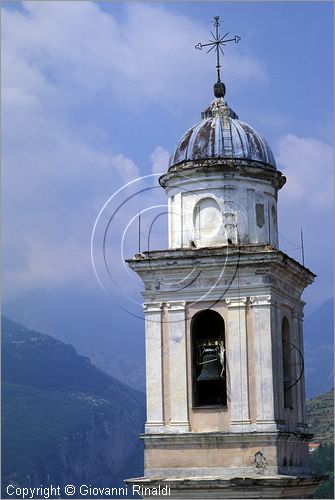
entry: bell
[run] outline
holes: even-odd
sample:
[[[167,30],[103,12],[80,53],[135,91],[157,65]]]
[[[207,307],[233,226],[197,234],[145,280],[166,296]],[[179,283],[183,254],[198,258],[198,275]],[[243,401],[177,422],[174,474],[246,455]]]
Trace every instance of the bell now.
[[[197,382],[210,381],[220,381],[220,372],[219,361],[217,355],[216,349],[205,349],[201,363],[202,367],[202,371],[197,378]]]

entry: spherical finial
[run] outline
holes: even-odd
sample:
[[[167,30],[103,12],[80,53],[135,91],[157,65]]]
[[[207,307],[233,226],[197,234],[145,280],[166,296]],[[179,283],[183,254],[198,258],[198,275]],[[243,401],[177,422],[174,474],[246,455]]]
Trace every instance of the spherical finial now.
[[[222,98],[225,96],[226,90],[224,83],[220,81],[217,81],[214,85],[214,94],[216,98]]]

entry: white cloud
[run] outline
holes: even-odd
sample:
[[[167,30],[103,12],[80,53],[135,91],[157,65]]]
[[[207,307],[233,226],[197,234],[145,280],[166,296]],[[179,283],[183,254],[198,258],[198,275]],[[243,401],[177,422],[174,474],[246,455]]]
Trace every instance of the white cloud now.
[[[167,171],[169,159],[170,155],[168,151],[160,146],[157,146],[153,152],[150,157],[150,159],[152,163],[152,173],[155,174],[161,174],[166,172]]]
[[[269,78],[267,73],[266,66],[264,62],[251,57],[246,54],[241,54],[237,55],[227,54],[225,57],[225,67],[227,67],[227,72],[229,76],[229,81],[235,85],[240,82],[250,81],[255,82],[268,82]]]
[[[333,168],[332,149],[327,143],[311,138],[298,137],[290,133],[280,140],[276,158],[278,168],[287,176],[287,182],[279,193],[278,213],[279,219],[279,233],[281,244],[281,249],[300,262],[302,262],[300,231],[303,230],[305,266],[317,275],[316,283],[305,291],[303,297],[306,303],[315,307],[331,296],[332,288],[329,280],[331,263],[333,259],[333,244],[332,240],[333,228],[333,187],[332,172]]]
[[[332,206],[333,200],[333,182],[332,178],[333,170],[333,151],[330,145],[318,140],[311,138],[300,138],[292,134],[288,134],[280,139],[276,157],[277,163],[279,168],[287,178],[286,184],[281,192],[281,198],[284,202],[291,203],[303,203],[309,206],[312,205],[315,210],[320,210],[327,209]]]
[[[52,287],[65,285],[81,285],[86,282],[87,285],[87,279],[83,280],[83,269],[86,268],[90,258],[89,253],[89,246],[83,245],[78,241],[60,241],[56,244],[48,239],[43,239],[42,234],[40,240],[35,233],[29,239],[28,235],[22,235],[25,239],[20,243],[25,245],[26,256],[27,260],[24,266],[15,267],[15,269],[5,269],[3,273],[3,278],[5,286],[6,298],[12,298],[31,289],[43,290]],[[24,241],[27,237],[28,241]]]
[[[92,226],[101,200],[106,199],[115,188],[139,175],[139,169],[133,161],[121,153],[114,153],[108,145],[98,149],[94,143],[95,138],[88,142],[76,132],[76,122],[69,119],[66,107],[62,108],[63,90],[47,80],[40,69],[26,58],[22,47],[16,47],[7,39],[4,44],[3,103],[3,184],[4,216],[4,289],[8,298],[31,289],[53,287],[68,284],[86,285],[95,284],[90,267],[89,245]]]
[[[188,92],[188,98],[196,96],[213,73],[213,58],[205,57],[193,48],[198,39],[206,40],[208,36],[207,28],[162,6],[135,2],[123,5],[126,13],[121,23],[113,14],[102,11],[96,3],[84,2],[26,2],[27,15],[4,11],[4,39],[9,41],[12,49],[40,71],[47,79],[64,88],[73,85],[78,85],[90,91],[100,90],[107,87],[111,88],[119,95],[131,101],[153,98],[169,102],[181,101]],[[240,80],[247,81],[251,78],[258,81],[266,79],[266,71],[263,63],[254,58],[240,52],[228,53],[225,59],[225,70],[232,80]],[[76,97],[68,88],[70,98]]]
[[[115,189],[140,174],[138,166],[120,148],[114,137],[122,118],[132,120],[132,109],[147,109],[157,103],[173,112],[183,106],[190,106],[200,92],[207,92],[207,83],[212,74],[213,60],[199,55],[194,46],[197,40],[208,38],[207,28],[160,5],[137,3],[124,3],[122,18],[101,9],[96,2],[55,2],[24,2],[23,11],[2,9],[2,53],[3,158],[5,290],[13,296],[23,290],[74,283],[86,285],[92,280],[88,250],[92,227],[99,208]],[[225,65],[232,78],[264,78],[259,61],[249,57],[232,54]],[[160,145],[150,156],[154,173],[166,169],[168,154]],[[97,120],[99,110],[110,115],[109,123]]]

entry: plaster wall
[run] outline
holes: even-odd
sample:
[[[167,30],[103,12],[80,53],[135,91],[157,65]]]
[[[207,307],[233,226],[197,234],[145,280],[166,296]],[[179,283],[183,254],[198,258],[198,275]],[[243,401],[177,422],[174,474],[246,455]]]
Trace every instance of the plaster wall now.
[[[303,430],[303,412],[302,391],[303,381],[292,388],[292,408],[284,408],[283,383],[282,336],[281,327],[283,317],[287,317],[292,328],[292,342],[301,343],[300,323],[288,305],[277,301],[269,295],[262,296],[230,297],[220,301],[213,306],[213,301],[196,302],[189,304],[180,302],[158,303],[146,307],[147,381],[147,422],[146,431],[151,432],[181,432],[190,430],[194,432],[223,431],[235,432],[251,430],[272,430],[279,429],[291,431]],[[227,406],[194,407],[192,396],[192,359],[191,322],[194,315],[200,311],[209,308],[218,312],[225,321],[225,334],[227,395]],[[298,376],[296,369],[292,376]]]
[[[308,443],[295,436],[285,435],[279,438],[275,434],[271,435],[253,434],[246,433],[238,435],[238,439],[232,440],[228,438],[224,439],[209,435],[202,435],[201,440],[193,439],[182,442],[171,440],[167,443],[162,440],[161,446],[145,443],[145,468],[147,476],[177,476],[175,477],[198,475],[201,470],[201,475],[210,475],[221,474],[225,476],[237,474],[259,474],[264,475],[279,474],[298,474],[311,472],[308,465]],[[261,451],[264,460],[262,470],[257,470],[255,463],[255,455]]]
[[[181,275],[178,265],[182,265],[183,274],[193,267],[193,261],[170,260],[163,254],[158,270],[165,286],[151,291],[149,284],[154,279],[152,270],[158,268],[154,261],[140,261],[135,264],[148,270],[141,275],[148,280],[145,295],[147,301],[144,308],[146,320],[147,378],[147,420],[145,437],[157,436],[158,442],[145,441],[145,474],[180,474],[180,478],[187,474],[237,474],[244,470],[251,474],[253,465],[246,465],[248,460],[260,451],[266,456],[269,474],[301,474],[308,470],[308,438],[303,434],[299,437],[299,431],[307,432],[303,422],[303,380],[300,389],[295,388],[293,409],[283,407],[282,336],[281,326],[284,315],[288,320],[293,343],[302,346],[302,315],[303,303],[300,299],[299,281],[294,288],[286,262],[275,271],[260,263],[258,253],[248,254],[248,261],[234,266],[224,253],[207,255],[207,249],[194,252],[204,252],[201,263],[201,275],[181,292],[170,291],[168,282]],[[211,308],[224,318],[227,378],[227,406],[195,408],[192,401],[192,382],[191,321],[196,312]],[[264,442],[264,432],[286,433],[285,438],[276,442]],[[216,432],[221,436],[235,436],[236,442],[207,439],[206,435]],[[186,444],[173,440],[179,436],[190,437]],[[216,281],[218,267],[224,269],[222,280]],[[172,440],[168,445],[163,441],[168,435]],[[246,440],[246,435],[253,436],[254,442]],[[200,445],[197,439],[204,437]],[[231,273],[233,281],[228,278]]]
[[[188,248],[193,245],[197,247],[216,246],[224,245],[230,242],[236,244],[270,244],[274,247],[278,247],[277,212],[277,193],[271,182],[263,180],[255,180],[251,178],[239,178],[210,176],[194,178],[190,175],[174,180],[174,184],[166,189],[169,200],[169,248]]]
[[[224,476],[238,474],[255,473],[255,465],[254,461],[255,455],[259,450],[260,446],[257,442],[252,445],[241,447],[243,441],[229,446],[217,444],[211,446],[205,445],[188,447],[190,448],[176,446],[169,449],[147,449],[145,455],[145,468],[147,476],[172,475],[177,477],[183,476],[198,475],[200,469],[203,475],[223,474]],[[268,443],[262,445],[262,450],[267,462],[267,472],[271,474],[278,474],[277,455],[277,445]],[[166,471],[170,468],[170,472]]]

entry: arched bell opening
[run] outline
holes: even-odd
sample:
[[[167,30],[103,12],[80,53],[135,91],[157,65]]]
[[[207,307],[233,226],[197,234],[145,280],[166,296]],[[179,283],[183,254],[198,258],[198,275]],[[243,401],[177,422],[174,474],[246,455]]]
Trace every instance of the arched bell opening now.
[[[192,319],[191,326],[192,352],[192,371],[193,405],[195,407],[227,405],[226,371],[225,352],[225,328],[224,321],[220,314],[212,310],[205,310],[197,313]]]

